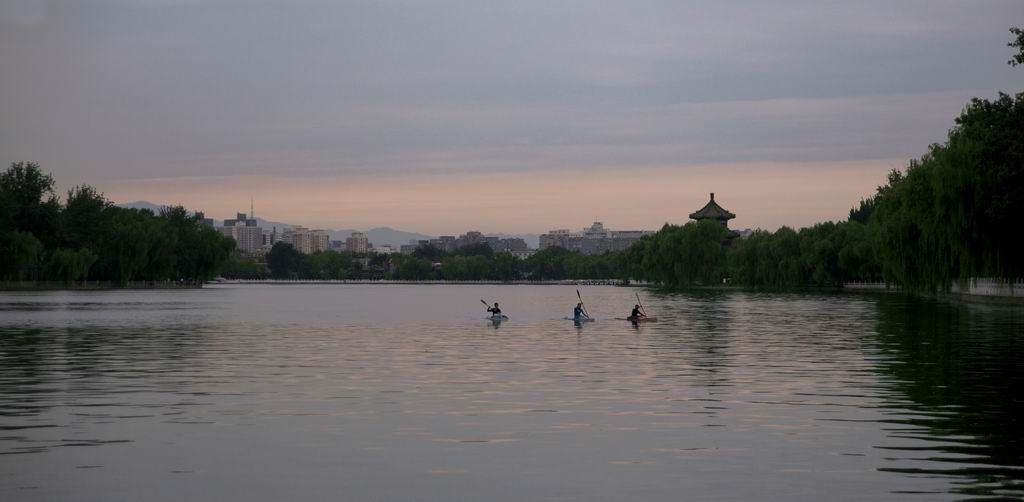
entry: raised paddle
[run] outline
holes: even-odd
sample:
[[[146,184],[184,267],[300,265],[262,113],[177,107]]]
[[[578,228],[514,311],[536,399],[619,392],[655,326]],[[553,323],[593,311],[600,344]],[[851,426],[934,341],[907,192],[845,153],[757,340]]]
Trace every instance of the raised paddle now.
[[[588,318],[590,318],[589,314],[586,309],[580,293],[578,289],[577,288],[577,293],[584,315]]]
[[[636,297],[642,313],[643,313],[646,318],[647,315],[645,309],[643,306],[638,293],[636,293]]]

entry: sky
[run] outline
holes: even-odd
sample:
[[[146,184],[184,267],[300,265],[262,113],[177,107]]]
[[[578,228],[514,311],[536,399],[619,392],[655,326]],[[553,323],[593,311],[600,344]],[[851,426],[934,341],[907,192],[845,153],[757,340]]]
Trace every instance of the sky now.
[[[557,228],[579,229],[597,220],[614,229],[656,229],[666,222],[681,224],[715,192],[717,202],[738,215],[731,228],[800,227],[840,218],[884,181],[885,173],[926,152],[929,144],[941,142],[969,98],[1024,91],[1024,71],[1009,67],[1009,26],[1024,26],[1024,0],[751,0],[593,1],[311,0],[0,0],[0,163],[34,161],[53,174],[62,190],[81,183],[93,185],[113,200],[180,204],[221,217],[248,210],[252,198],[260,217],[321,228],[366,228],[385,226],[437,235],[466,231],[538,233]]]

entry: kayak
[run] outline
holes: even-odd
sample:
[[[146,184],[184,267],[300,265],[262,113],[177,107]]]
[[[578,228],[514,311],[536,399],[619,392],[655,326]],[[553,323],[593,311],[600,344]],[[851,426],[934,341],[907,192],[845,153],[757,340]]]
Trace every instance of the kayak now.
[[[570,320],[577,323],[587,322],[591,322],[595,320],[594,318],[584,317],[565,317],[564,320]]]
[[[655,317],[629,317],[625,318],[616,318],[616,320],[624,320],[632,322],[657,322],[659,318]]]
[[[484,318],[492,321],[498,321],[509,320],[508,316],[501,314],[503,315],[495,315],[488,317]]]

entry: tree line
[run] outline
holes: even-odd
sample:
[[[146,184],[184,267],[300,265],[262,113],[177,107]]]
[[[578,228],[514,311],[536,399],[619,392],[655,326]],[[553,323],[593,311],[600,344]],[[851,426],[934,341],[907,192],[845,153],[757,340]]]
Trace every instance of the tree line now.
[[[927,154],[909,163],[905,170],[893,170],[876,192],[851,210],[846,221],[822,223],[796,231],[785,226],[774,232],[756,230],[750,238],[728,241],[727,230],[716,223],[706,222],[667,227],[627,250],[625,276],[647,280],[670,287],[730,283],[757,288],[784,288],[818,286],[837,286],[849,281],[883,281],[901,286],[912,292],[947,291],[954,282],[985,276],[1014,282],[1024,276],[1024,92],[1013,96],[1001,94],[994,100],[974,99],[965,108],[944,143],[931,145]]]
[[[200,214],[190,214],[180,207],[166,208],[158,215],[148,211],[117,208],[87,184],[69,190],[63,203],[55,196],[53,179],[31,163],[14,163],[0,178],[0,280],[46,280],[68,282],[85,278],[117,282],[174,280],[200,283],[221,271],[225,277],[242,278],[453,280],[487,280],[638,279],[673,288],[730,284],[753,288],[832,287],[851,281],[886,281],[913,292],[946,290],[956,281],[985,276],[1014,282],[1024,275],[1024,93],[999,95],[995,100],[974,98],[964,109],[943,143],[931,145],[927,153],[901,170],[893,170],[875,193],[860,201],[844,221],[821,223],[797,230],[785,226],[773,232],[758,230],[747,238],[735,239],[723,225],[708,221],[666,226],[626,250],[592,257],[558,248],[544,249],[524,261],[507,253],[495,253],[485,244],[464,248],[450,254],[427,245],[410,256],[322,252],[304,255],[285,243],[276,243],[262,262],[232,252],[235,242],[202,224]],[[1007,62],[1013,66],[1024,64],[1024,31],[1012,27],[1014,56]]]
[[[591,256],[558,248],[544,249],[524,261],[505,253],[494,253],[484,244],[449,254],[430,246],[419,247],[411,257],[398,255],[361,257],[328,252],[304,256],[280,243],[268,254],[269,276],[316,279],[386,278],[408,280],[503,280],[622,279],[643,280],[671,288],[728,284],[752,288],[771,289],[814,287],[838,287],[849,281],[885,281],[913,292],[947,290],[954,281],[986,276],[1012,281],[1024,276],[1024,92],[1013,96],[1001,94],[994,100],[974,99],[965,108],[943,143],[931,145],[927,154],[892,172],[874,194],[860,201],[843,222],[825,222],[797,230],[785,226],[773,232],[758,230],[746,238],[733,238],[727,228],[711,220],[666,226],[623,251]]]
[[[106,281],[123,286],[136,281],[198,284],[215,277],[235,247],[235,242],[202,222],[202,214],[191,214],[179,206],[163,208],[158,215],[148,210],[116,207],[92,186],[82,185],[69,189],[63,201],[56,195],[54,177],[43,172],[38,164],[18,161],[0,174],[0,281],[48,281],[68,284],[80,280]]]
[[[158,215],[146,210],[118,208],[87,184],[70,189],[62,202],[55,193],[53,179],[34,163],[13,163],[0,177],[0,281],[54,281],[67,283],[86,279],[125,284],[132,281],[171,281],[199,283],[219,274],[231,278],[451,280],[555,280],[606,279],[643,280],[671,288],[727,284],[766,289],[839,286],[850,281],[885,281],[913,291],[947,290],[954,281],[989,276],[1012,281],[1024,276],[1024,93],[972,100],[958,117],[945,142],[931,145],[927,154],[910,162],[905,169],[892,171],[872,195],[860,201],[844,221],[822,223],[797,230],[785,226],[773,232],[758,230],[746,238],[734,238],[724,226],[710,221],[668,225],[625,250],[592,257],[553,246],[523,260],[508,253],[496,253],[485,243],[448,253],[426,244],[409,256],[321,252],[304,255],[282,241],[274,245],[262,263],[234,252],[234,241],[202,223],[202,214],[189,214],[182,206],[164,208]]]
[[[492,281],[584,279],[604,279],[610,276],[615,267],[610,260],[619,255],[588,256],[558,248],[544,250],[525,260],[506,252],[496,252],[485,243],[463,247],[450,254],[429,244],[418,247],[411,255],[322,251],[305,255],[287,243],[277,242],[262,261],[235,253],[223,267],[223,277],[231,279],[262,279],[349,280],[380,279],[417,281],[436,280],[467,281],[487,280]]]

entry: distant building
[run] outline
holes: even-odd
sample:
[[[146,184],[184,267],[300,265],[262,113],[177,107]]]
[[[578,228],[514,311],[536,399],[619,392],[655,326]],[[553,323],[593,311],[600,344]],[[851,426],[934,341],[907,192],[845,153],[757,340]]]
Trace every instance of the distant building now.
[[[403,255],[412,255],[420,245],[416,240],[410,240],[408,244],[404,244],[400,246],[399,252]]]
[[[486,242],[486,238],[480,231],[468,231],[457,238],[455,243],[456,249],[484,243]]]
[[[236,248],[243,253],[252,255],[264,252],[264,243],[263,230],[259,227],[256,219],[247,217],[246,213],[237,213],[236,218],[232,220],[223,220],[223,227],[215,227],[221,234],[233,238],[236,242]]]
[[[515,257],[524,260],[532,256],[537,253],[537,249],[526,249],[520,250],[508,251]]]
[[[379,254],[392,254],[398,251],[390,245],[382,245],[380,246],[376,246],[369,249],[369,252]]]
[[[269,232],[264,229],[263,232],[263,247],[267,250],[271,249],[275,243],[280,240],[281,236],[277,231],[275,226]]]
[[[487,236],[479,231],[471,230],[457,237],[453,236],[443,236],[426,240],[412,240],[398,247],[397,251],[404,255],[412,255],[417,249],[429,246],[448,254],[456,253],[460,249],[471,246],[477,246],[481,244],[486,244],[495,252],[526,253],[529,249],[525,240],[517,237],[509,238],[502,238],[495,236]]]
[[[353,232],[352,235],[345,240],[345,247],[348,252],[357,253],[367,253],[370,247],[368,239],[363,232]]]
[[[490,244],[495,252],[510,252],[525,251],[529,249],[525,241],[521,238],[502,238],[504,239],[499,239],[494,243]]]
[[[286,230],[280,240],[289,244],[302,253],[309,254],[322,251],[326,251],[330,249],[330,242],[328,234],[324,230],[318,229],[310,229],[299,226]]]
[[[539,248],[542,250],[551,247],[560,247],[566,249],[570,249],[571,245],[571,241],[580,239],[582,235],[572,232],[568,229],[558,229],[556,230],[552,230],[545,234],[540,235],[539,240]]]
[[[459,246],[458,241],[455,236],[441,236],[438,238],[429,240],[429,245],[437,248],[447,253],[454,253]]]
[[[552,230],[540,236],[540,249],[546,249],[552,247],[560,247],[568,250],[580,252],[587,255],[599,255],[607,252],[625,250],[644,236],[653,234],[653,231],[639,230],[628,230],[618,231],[606,229],[602,222],[594,222],[590,227],[580,232],[573,232],[567,229]]]

